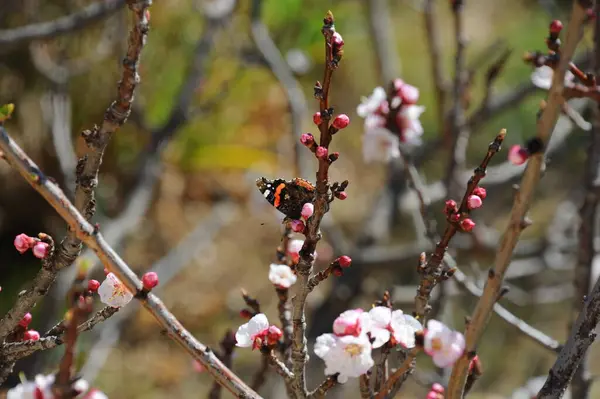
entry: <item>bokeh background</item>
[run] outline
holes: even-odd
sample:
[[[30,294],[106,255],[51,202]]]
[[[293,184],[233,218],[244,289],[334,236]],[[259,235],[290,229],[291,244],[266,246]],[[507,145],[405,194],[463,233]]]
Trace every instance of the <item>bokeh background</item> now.
[[[381,164],[365,164],[362,159],[362,121],[354,112],[362,96],[369,95],[375,86],[388,84],[390,64],[394,75],[420,88],[426,144],[416,154],[424,179],[432,184],[444,177],[449,150],[440,130],[421,0],[290,0],[238,1],[230,13],[228,0],[155,0],[151,10],[151,30],[142,56],[141,79],[131,117],[112,139],[101,166],[96,221],[110,231],[116,248],[139,274],[162,261],[161,297],[180,320],[201,342],[216,348],[227,328],[236,329],[243,321],[238,314],[243,305],[239,291],[242,287],[258,299],[269,317],[275,321],[277,297],[266,275],[281,237],[281,217],[261,197],[253,182],[258,176],[293,178],[300,162],[314,169],[314,159],[308,151],[295,152],[293,132],[316,132],[310,116],[318,107],[312,96],[313,83],[322,76],[324,47],[320,29],[324,13],[331,8],[345,43],[343,60],[333,79],[332,102],[337,112],[349,114],[351,126],[335,136],[333,147],[342,155],[332,168],[332,180],[350,180],[347,200],[334,202],[318,253],[318,269],[335,256],[348,254],[359,260],[344,277],[327,280],[309,298],[310,339],[330,329],[334,316],[352,306],[368,307],[386,289],[391,291],[398,307],[412,311],[418,253],[431,248],[415,234],[416,208],[401,170]],[[68,147],[81,148],[80,132],[99,124],[114,96],[131,16],[124,6],[77,31],[42,40],[0,46],[0,103],[15,102],[17,112],[5,127],[39,165],[65,187],[72,185],[72,159]],[[519,316],[560,341],[566,337],[573,293],[571,281],[587,134],[563,117],[561,140],[554,150],[531,212],[534,225],[526,231],[508,282],[513,290],[502,303]],[[472,72],[470,116],[476,112],[484,95],[486,69],[508,48],[513,51],[491,92],[493,101],[524,91],[500,111],[473,126],[466,165],[474,167],[500,127],[508,130],[505,148],[534,135],[536,113],[545,92],[530,87],[531,68],[520,57],[527,50],[544,50],[548,22],[555,17],[567,21],[569,1],[467,1],[464,12],[468,67]],[[117,323],[108,323],[81,337],[78,363],[111,398],[205,397],[213,382],[207,374],[196,372],[189,357],[163,334],[149,315],[131,304],[131,311]],[[0,315],[41,266],[30,254],[20,256],[11,243],[17,234],[47,232],[59,240],[65,233],[65,224],[11,168],[0,163]],[[518,333],[516,329],[493,316],[479,351],[486,372],[476,384],[474,398],[508,397],[532,377],[545,374],[555,356]],[[511,185],[518,181],[518,168],[504,165],[487,186],[489,199],[474,217],[478,225],[472,236],[457,236],[451,249],[466,272],[478,282],[492,260],[499,233],[504,228],[512,200]],[[0,6],[0,31],[52,19],[80,10],[93,2],[74,0],[25,0]],[[259,32],[269,34],[284,65],[307,108],[300,123],[291,117],[287,94],[264,55],[265,42]],[[33,327],[43,331],[60,319],[64,310],[64,291],[73,276],[65,273],[50,296],[35,308]],[[449,1],[434,1],[441,42],[443,71],[452,80],[455,43]],[[470,313],[477,299],[449,282],[442,319],[461,331],[464,316]],[[441,378],[427,358],[421,357],[417,374],[404,387],[404,397],[425,397],[428,381]],[[21,361],[16,369],[29,375],[51,371],[63,352],[59,348]],[[232,368],[250,382],[262,360],[250,350],[237,350]],[[284,397],[276,376],[270,374],[261,392],[265,397]],[[315,387],[322,379],[321,363],[312,355],[309,385]],[[437,184],[431,191],[441,233],[443,201]],[[330,393],[335,397],[355,397],[352,382]],[[592,47],[591,34],[584,39],[579,52],[583,58]],[[381,30],[389,35],[389,47],[378,53]],[[587,117],[587,102],[573,104]],[[600,371],[600,364],[592,357],[591,372]],[[494,165],[505,164],[505,153],[494,159]],[[16,374],[6,385],[17,383]],[[93,275],[102,277],[102,266]],[[312,172],[302,177],[314,180]]]

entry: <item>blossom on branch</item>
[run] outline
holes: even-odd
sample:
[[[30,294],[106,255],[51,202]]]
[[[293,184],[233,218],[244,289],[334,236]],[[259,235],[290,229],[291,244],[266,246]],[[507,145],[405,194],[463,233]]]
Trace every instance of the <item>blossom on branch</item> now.
[[[293,272],[289,266],[281,264],[270,264],[269,279],[277,288],[283,289],[287,289],[291,287],[296,281],[297,277]]]
[[[372,349],[371,342],[366,334],[337,336],[333,334],[324,334],[316,338],[314,351],[317,356],[324,360],[325,364],[325,375],[332,375],[338,373],[337,382],[344,383],[350,378],[357,378],[366,373],[375,364],[371,355]]]
[[[549,90],[552,84],[552,80],[554,71],[550,66],[543,65],[543,66],[537,68],[532,72],[531,76],[531,80],[533,84],[537,87],[545,90]],[[571,72],[567,70],[565,74],[564,83],[565,86],[572,86],[574,82],[575,76]]]
[[[429,320],[427,324],[427,328],[424,335],[424,349],[427,354],[431,356],[434,363],[437,367],[444,368],[452,365],[463,355],[465,348],[465,341],[464,337],[461,333],[450,329],[442,323],[436,320]]]
[[[378,348],[382,346],[386,343],[391,340],[392,345],[400,344],[402,347],[411,348],[415,346],[415,333],[423,329],[421,323],[412,316],[404,314],[402,310],[393,310],[385,306],[377,306],[370,310],[369,313],[372,323],[370,333],[371,338],[374,339],[373,348]]]
[[[25,381],[8,391],[7,395],[7,399],[53,399],[56,397],[52,392],[52,386],[55,380],[55,374],[45,375],[40,375],[42,374],[36,376],[33,381]],[[94,388],[90,390],[89,388],[89,384],[86,380],[78,379],[71,386],[74,392],[74,398],[87,399],[108,399],[108,397],[102,392]]]
[[[117,276],[112,273],[108,273],[105,279],[98,289],[98,293],[102,302],[110,306],[118,308],[126,305],[133,299],[133,295],[117,277]]]
[[[366,163],[377,161],[386,163],[400,156],[399,145],[417,146],[421,144],[421,137],[423,133],[423,128],[420,119],[421,114],[425,111],[425,107],[416,105],[420,94],[418,88],[408,84],[400,79],[397,79],[392,83],[389,96],[382,87],[376,87],[370,97],[363,97],[361,103],[357,108],[357,114],[365,119],[364,125],[363,148],[363,157]]]
[[[349,310],[342,313],[334,320],[333,327],[333,331],[335,335],[340,336],[350,335],[355,336],[369,332],[371,327],[371,318],[370,314],[359,308],[360,309]]]
[[[275,326],[270,326],[266,315],[259,313],[253,317],[246,323],[239,327],[235,335],[236,341],[236,346],[241,347],[252,347],[252,349],[260,348],[264,344],[273,345],[280,339],[283,334],[279,328]]]

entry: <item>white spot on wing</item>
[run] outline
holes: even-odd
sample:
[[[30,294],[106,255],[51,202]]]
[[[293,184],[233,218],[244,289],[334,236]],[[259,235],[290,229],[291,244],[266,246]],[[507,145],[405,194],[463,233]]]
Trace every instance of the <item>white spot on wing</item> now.
[[[263,194],[263,195],[266,199],[270,194],[270,190],[266,190]]]

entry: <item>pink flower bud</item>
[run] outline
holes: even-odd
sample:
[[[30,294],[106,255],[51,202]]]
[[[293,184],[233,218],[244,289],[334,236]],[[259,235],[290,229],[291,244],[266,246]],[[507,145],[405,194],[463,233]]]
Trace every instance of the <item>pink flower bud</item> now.
[[[322,121],[321,114],[320,112],[315,112],[317,113],[313,114],[313,121],[315,125],[319,125]]]
[[[445,391],[444,387],[440,384],[438,383],[434,383],[431,388],[432,391],[443,394]]]
[[[302,233],[305,229],[305,225],[303,221],[301,220],[293,220],[291,223],[291,230],[297,233]]]
[[[457,202],[451,199],[445,202],[445,205],[444,212],[446,215],[455,213],[458,211]]]
[[[341,115],[337,115],[332,124],[334,128],[339,129],[343,129],[347,127],[349,125],[350,121],[349,117],[345,114],[339,114]]]
[[[339,265],[343,268],[346,268],[351,266],[351,262],[352,262],[351,258],[348,256],[344,255],[339,257],[338,260]]]
[[[408,84],[404,84],[398,91],[398,95],[401,97],[403,105],[411,105],[416,104],[419,98],[419,89],[414,86]]]
[[[344,191],[337,193],[337,198],[341,200],[345,200],[347,197],[347,193]]]
[[[93,291],[91,292],[96,292],[100,286],[100,282],[96,280],[92,279],[88,281],[88,290]]]
[[[275,345],[283,335],[282,331],[276,326],[272,325],[273,326],[270,326],[267,332],[267,341],[269,345]]]
[[[29,330],[25,332],[23,338],[26,341],[30,340],[33,341],[38,341],[40,338],[40,333],[35,330]]]
[[[455,213],[450,215],[450,220],[453,222],[458,222],[460,219],[460,215],[459,213]]]
[[[21,234],[17,235],[14,240],[14,245],[18,252],[22,254],[32,247],[35,243],[35,239],[26,235],[27,234]]]
[[[482,206],[482,200],[479,196],[475,195],[471,195],[468,197],[467,204],[469,209],[476,209]]]
[[[468,232],[472,231],[476,224],[469,218],[466,218],[460,222],[460,225],[463,230],[463,231]]]
[[[311,146],[314,142],[314,137],[312,134],[308,133],[304,133],[301,137],[301,143],[305,145],[306,146]]]
[[[147,20],[147,22],[150,22],[151,16],[150,12],[147,8],[145,11],[145,16]]]
[[[508,156],[508,160],[515,165],[520,165],[524,163],[527,159],[529,155],[526,149],[522,147],[519,145],[514,145],[509,149]]]
[[[339,49],[340,48],[344,45],[344,42],[342,36],[337,32],[336,31],[333,35],[333,42],[335,46]]]
[[[159,279],[157,273],[153,272],[148,272],[143,275],[142,280],[143,288],[147,290],[151,290],[159,284]]]
[[[32,316],[30,313],[26,313],[19,323],[20,326],[26,328],[28,327],[32,320]]]
[[[314,211],[314,205],[311,203],[305,203],[303,206],[301,213],[301,215],[304,219],[308,219],[309,218],[313,215]]]
[[[318,146],[316,150],[316,156],[319,158],[324,159],[327,157],[328,153],[328,152],[327,148],[320,146]]]
[[[399,91],[404,84],[404,81],[402,79],[398,78],[396,79],[394,79],[393,83],[395,91]]]
[[[47,257],[49,252],[50,247],[49,244],[40,241],[36,243],[33,247],[33,252],[34,256],[40,259],[43,259]]]
[[[333,274],[338,277],[341,277],[343,274],[343,270],[341,268],[335,267],[333,269]]]
[[[486,198],[487,194],[486,189],[481,187],[477,187],[473,190],[473,194],[479,196],[482,200]]]

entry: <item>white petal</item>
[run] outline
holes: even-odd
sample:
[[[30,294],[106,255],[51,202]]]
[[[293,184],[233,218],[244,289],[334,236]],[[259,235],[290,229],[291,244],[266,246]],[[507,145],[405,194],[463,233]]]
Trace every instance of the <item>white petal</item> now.
[[[543,67],[536,68],[531,75],[531,80],[534,85],[545,90],[549,90],[551,86],[552,81],[553,71],[551,67],[547,66],[541,66]]]
[[[402,113],[405,116],[409,119],[414,120],[418,120],[423,112],[427,109],[423,106],[414,105],[410,105],[403,108]]]
[[[236,346],[241,347],[248,347],[252,346],[253,341],[252,343],[251,335],[248,331],[248,323],[246,323],[239,327],[237,332],[235,336],[236,340]]]
[[[382,346],[389,341],[391,335],[389,330],[383,328],[379,328],[375,327],[377,328],[372,328],[370,332],[370,336],[374,339],[372,346],[375,350],[376,349]]]
[[[248,324],[248,331],[251,336],[259,333],[269,328],[269,323],[266,315],[260,313],[251,318]]]
[[[392,319],[392,312],[390,308],[383,306],[379,306],[372,308],[369,312],[375,326],[382,328],[386,328],[390,323]]]
[[[336,341],[336,337],[332,334],[324,334],[316,338],[316,342],[314,347],[314,351],[317,356],[321,358],[325,358],[330,350],[335,346]]]

